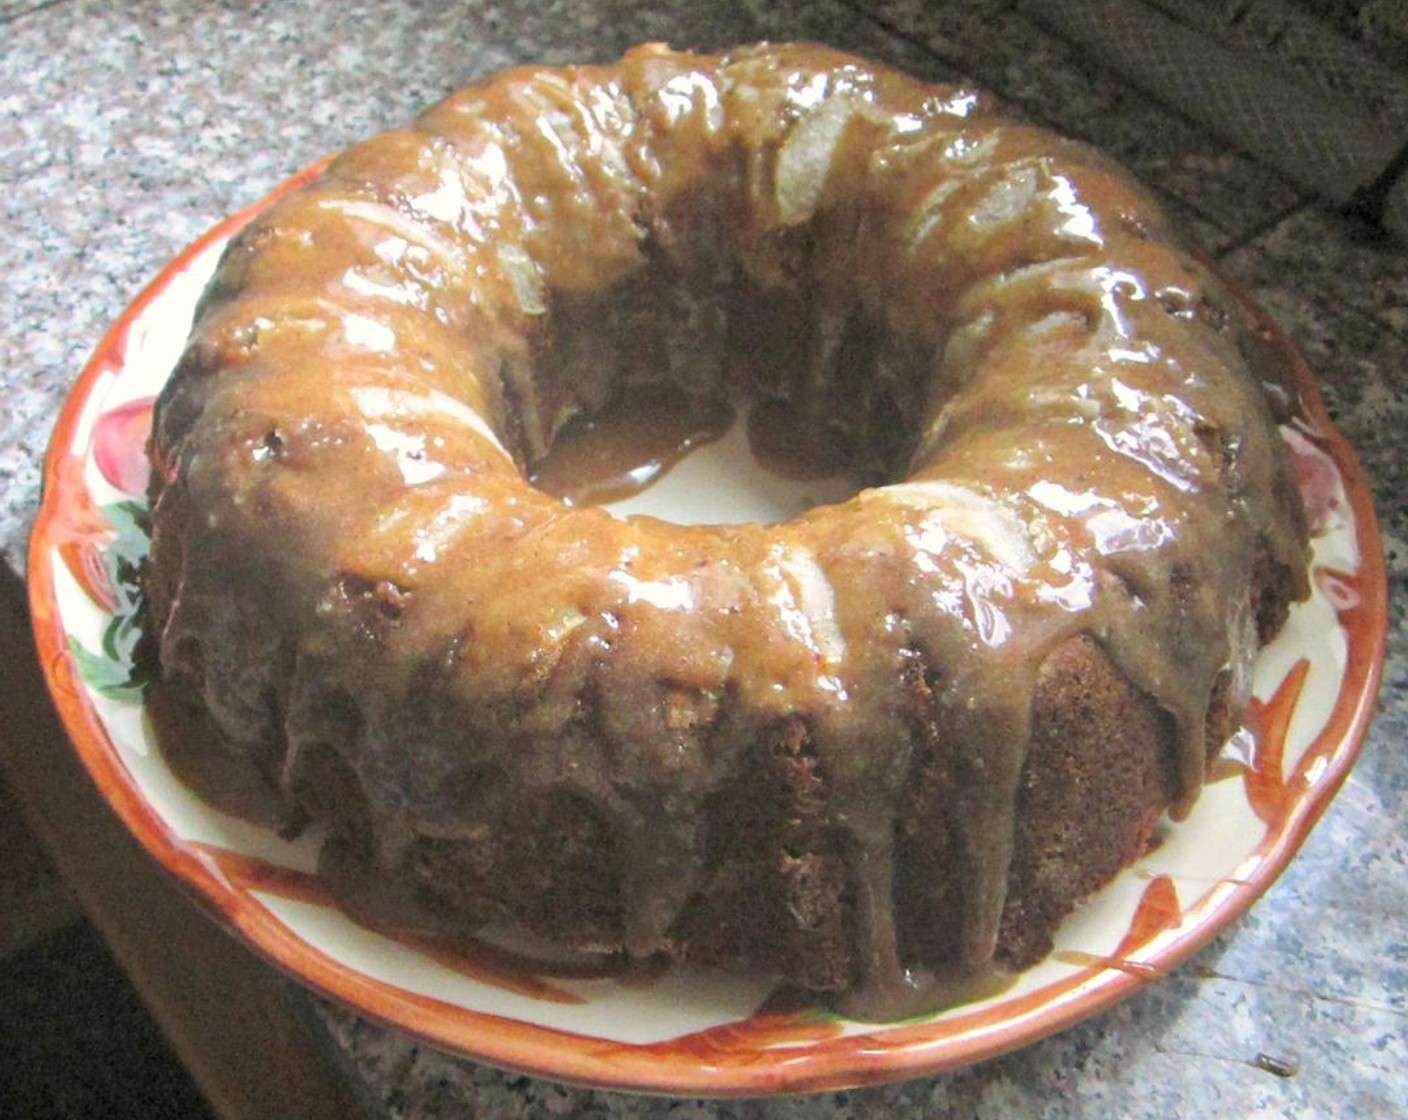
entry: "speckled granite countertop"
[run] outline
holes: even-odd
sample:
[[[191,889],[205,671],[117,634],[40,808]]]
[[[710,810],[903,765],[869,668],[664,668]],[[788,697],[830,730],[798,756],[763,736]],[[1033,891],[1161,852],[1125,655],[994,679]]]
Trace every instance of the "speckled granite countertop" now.
[[[997,91],[1030,117],[1092,141],[1133,167],[1207,247],[1283,321],[1321,378],[1333,415],[1364,461],[1378,502],[1388,554],[1392,620],[1381,710],[1359,765],[1293,865],[1252,913],[1176,973],[1094,1020],[1020,1052],[959,1073],[885,1088],[769,1102],[668,1101],[570,1089],[449,1058],[315,1000],[350,1072],[385,1115],[423,1120],[455,1116],[534,1117],[961,1116],[1140,1117],[1399,1114],[1408,1096],[1408,842],[1408,629],[1408,487],[1408,250],[1369,226],[1325,212],[1282,178],[1106,73],[1086,71],[1077,50],[1039,28],[1005,0],[944,4],[912,0],[628,3],[312,3],[0,0],[0,392],[0,553],[18,571],[36,506],[40,455],[63,397],[101,333],[164,262],[203,230],[323,153],[405,118],[452,87],[515,61],[606,60],[644,39],[706,49],[758,38],[811,38],[887,59],[932,79],[970,78]],[[1257,1066],[1258,1053],[1288,1060],[1297,1072],[1284,1078]]]

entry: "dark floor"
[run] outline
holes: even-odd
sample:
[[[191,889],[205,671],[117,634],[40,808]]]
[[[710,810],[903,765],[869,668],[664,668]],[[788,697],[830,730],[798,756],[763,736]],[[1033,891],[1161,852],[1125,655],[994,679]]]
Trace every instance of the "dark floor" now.
[[[79,919],[0,960],[0,1119],[25,1120],[214,1120],[214,1116],[164,1041],[159,1030],[92,925]]]

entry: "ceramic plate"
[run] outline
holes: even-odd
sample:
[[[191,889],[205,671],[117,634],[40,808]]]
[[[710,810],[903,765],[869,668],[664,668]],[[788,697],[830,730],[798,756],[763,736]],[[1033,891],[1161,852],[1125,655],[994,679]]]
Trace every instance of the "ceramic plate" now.
[[[29,555],[32,613],[43,664],[64,722],[98,786],[149,851],[221,918],[276,964],[330,997],[447,1050],[486,1062],[580,1084],[687,1095],[754,1095],[855,1086],[946,1070],[1018,1047],[1089,1016],[1173,968],[1249,907],[1282,870],[1346,775],[1365,733],[1381,668],[1386,612],[1383,559],[1370,499],[1352,452],[1329,424],[1309,374],[1274,326],[1265,325],[1299,372],[1309,418],[1286,430],[1315,523],[1311,600],[1296,607],[1285,631],[1256,663],[1258,741],[1236,737],[1192,815],[1062,926],[1053,954],[1000,996],[920,1019],[885,1025],[852,1023],[819,1006],[785,1005],[762,982],[683,968],[630,980],[505,934],[453,941],[389,936],[357,926],[333,905],[315,875],[317,837],[289,842],[205,806],[176,780],[155,748],[132,655],[137,638],[135,573],[144,553],[145,454],[151,402],[177,360],[199,294],[228,239],[259,207],[224,222],[174,261],[120,318],[84,371],[62,412],[45,467],[45,492]],[[763,502],[812,500],[825,495],[772,494],[765,478],[757,483]],[[669,506],[669,478],[648,494]],[[716,470],[707,458],[676,470]]]

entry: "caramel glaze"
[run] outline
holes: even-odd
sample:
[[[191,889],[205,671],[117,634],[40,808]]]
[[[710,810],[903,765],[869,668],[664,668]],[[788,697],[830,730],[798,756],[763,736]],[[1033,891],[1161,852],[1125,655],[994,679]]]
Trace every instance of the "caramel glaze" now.
[[[453,94],[406,129],[345,151],[317,182],[281,200],[233,241],[201,304],[187,351],[157,406],[150,609],[166,680],[197,692],[231,751],[248,753],[300,812],[329,812],[365,839],[368,866],[394,876],[421,842],[475,843],[513,798],[552,794],[589,807],[615,855],[621,903],[613,937],[635,957],[682,951],[676,926],[710,861],[704,806],[756,740],[782,726],[801,728],[826,791],[821,811],[844,856],[856,936],[848,984],[859,1013],[886,1018],[950,999],[951,980],[926,988],[924,970],[981,978],[994,970],[1036,679],[1050,651],[1084,634],[1166,715],[1174,815],[1189,809],[1204,777],[1206,716],[1216,689],[1240,709],[1257,640],[1304,591],[1305,528],[1272,413],[1283,402],[1246,369],[1242,315],[1211,274],[1178,245],[1149,197],[1091,149],[1004,118],[985,94],[929,85],[820,47],[765,47],[702,58],[649,45],[608,67],[520,68]],[[678,526],[568,506],[526,482],[563,428],[634,386],[669,386],[709,409],[746,399],[780,401],[823,446],[840,449],[887,483],[779,525]],[[903,961],[895,931],[895,836],[921,726],[949,748],[962,793],[953,816],[962,916],[955,960]],[[918,664],[932,688],[904,690]],[[328,797],[329,772],[352,793]]]
[[[557,434],[547,454],[533,466],[529,479],[535,487],[573,506],[605,504],[630,496],[649,486],[692,450],[725,434],[733,419],[733,411],[721,402],[696,402],[672,386],[645,385],[616,394],[595,414],[578,416]]]

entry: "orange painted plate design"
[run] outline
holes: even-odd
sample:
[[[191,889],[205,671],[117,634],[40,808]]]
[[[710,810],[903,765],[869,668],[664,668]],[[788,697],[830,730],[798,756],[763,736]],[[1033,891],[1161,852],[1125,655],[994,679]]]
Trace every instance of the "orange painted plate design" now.
[[[43,666],[64,723],[96,783],[140,841],[211,911],[275,964],[330,997],[447,1050],[496,1065],[570,1082],[637,1091],[719,1096],[788,1093],[871,1084],[951,1069],[1019,1047],[1090,1016],[1172,969],[1248,908],[1284,868],[1347,774],[1366,731],[1381,671],[1386,623],[1385,568],[1370,497],[1353,453],[1330,424],[1308,370],[1272,323],[1262,324],[1296,369],[1308,417],[1286,430],[1316,527],[1311,600],[1296,607],[1284,633],[1259,658],[1254,672],[1259,739],[1235,736],[1192,815],[1062,926],[1054,953],[1001,995],[925,1018],[887,1025],[861,1024],[774,997],[765,982],[682,968],[625,977],[596,961],[567,959],[508,934],[466,939],[390,936],[358,926],[332,904],[315,875],[317,836],[290,842],[207,807],[175,779],[155,747],[143,701],[142,668],[135,664],[137,569],[145,549],[145,443],[152,402],[179,356],[198,296],[228,239],[260,206],[223,222],[171,263],[130,307],[99,346],[62,410],[45,465],[44,495],[28,558],[32,615]]]

